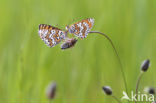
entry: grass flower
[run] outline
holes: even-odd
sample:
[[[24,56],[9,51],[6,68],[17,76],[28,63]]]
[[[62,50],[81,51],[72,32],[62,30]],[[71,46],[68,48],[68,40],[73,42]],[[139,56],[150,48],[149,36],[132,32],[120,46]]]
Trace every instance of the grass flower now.
[[[46,89],[46,95],[49,100],[55,99],[54,98],[56,94],[56,88],[57,86],[55,82],[53,82],[49,84]]]
[[[112,89],[108,86],[103,86],[102,88],[105,94],[108,95],[112,95]]]
[[[144,61],[143,62],[141,66],[141,70],[144,72],[146,72],[148,69],[150,65],[150,60],[148,59]]]
[[[148,69],[150,64],[150,60],[148,58],[146,61],[145,59],[141,65],[141,70],[137,80],[136,87],[136,98],[139,97],[137,96],[140,82],[142,77],[145,71],[146,72]],[[136,101],[134,102],[136,103]]]
[[[61,49],[64,50],[70,48],[71,48],[76,44],[77,40],[78,39],[72,38],[71,39],[67,39],[61,46]]]
[[[153,87],[147,87],[143,90],[147,93],[152,94],[154,95],[155,93],[155,88]]]
[[[103,86],[102,89],[106,95],[111,96],[119,103],[123,103],[113,94],[113,92],[110,86]]]

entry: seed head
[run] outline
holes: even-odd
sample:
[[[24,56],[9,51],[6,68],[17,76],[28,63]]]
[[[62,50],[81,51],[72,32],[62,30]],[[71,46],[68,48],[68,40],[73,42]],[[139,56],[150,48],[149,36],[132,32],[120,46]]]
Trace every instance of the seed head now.
[[[103,86],[102,88],[105,94],[108,95],[112,95],[112,89],[108,86]]]
[[[78,39],[72,38],[70,39],[68,39],[61,45],[61,49],[64,50],[72,47],[76,44],[77,40]]]
[[[143,90],[146,92],[150,94],[153,94],[154,96],[155,92],[155,88],[151,87],[147,87]]]
[[[56,83],[51,83],[47,86],[46,91],[46,95],[49,99],[53,99],[55,97],[56,91]]]
[[[141,66],[141,70],[144,72],[146,72],[148,69],[150,64],[150,60],[148,59],[144,61],[143,62]]]

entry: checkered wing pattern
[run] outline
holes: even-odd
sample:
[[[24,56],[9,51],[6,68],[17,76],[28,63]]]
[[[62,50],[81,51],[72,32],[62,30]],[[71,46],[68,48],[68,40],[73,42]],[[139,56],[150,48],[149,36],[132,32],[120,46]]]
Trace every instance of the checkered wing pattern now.
[[[39,27],[39,31],[38,31],[40,38],[44,41],[47,46],[52,47],[53,47],[58,44],[64,39],[65,39],[66,35],[66,32],[58,28],[54,27],[50,25],[42,24],[40,24]]]
[[[73,34],[78,37],[82,38],[86,38],[88,34],[92,28],[94,24],[94,19],[90,18],[83,20],[68,26],[66,28],[68,32]]]

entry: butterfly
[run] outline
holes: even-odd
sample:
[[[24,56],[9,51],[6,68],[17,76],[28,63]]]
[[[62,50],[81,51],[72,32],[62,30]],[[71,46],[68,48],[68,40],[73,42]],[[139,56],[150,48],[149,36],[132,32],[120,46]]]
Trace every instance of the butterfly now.
[[[76,36],[82,38],[82,39],[87,37],[88,34],[91,30],[94,24],[94,19],[92,18],[88,18],[83,20],[82,20],[71,25],[66,26],[66,28],[67,32],[68,32],[75,35]]]
[[[44,42],[47,46],[52,47],[53,47],[58,44],[63,40],[66,38],[67,32],[65,31],[50,25],[44,24],[40,24],[39,27],[39,31],[38,32],[40,37]]]
[[[89,18],[82,20],[71,25],[66,26],[66,30],[62,30],[56,27],[50,25],[44,24],[40,24],[39,27],[39,31],[38,31],[40,38],[44,41],[47,46],[52,47],[53,47],[58,44],[62,41],[66,41],[61,45],[61,49],[66,49],[71,47],[74,46],[77,41],[78,40],[71,38],[73,39],[69,39],[67,36],[67,33],[69,33],[73,34],[78,37],[84,39],[82,38],[86,38],[88,34],[91,30],[94,24],[94,19],[92,18]]]

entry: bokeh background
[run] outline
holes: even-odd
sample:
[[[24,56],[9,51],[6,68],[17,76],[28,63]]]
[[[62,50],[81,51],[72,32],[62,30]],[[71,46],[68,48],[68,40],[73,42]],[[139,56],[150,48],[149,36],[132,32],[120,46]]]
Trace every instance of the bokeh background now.
[[[38,34],[38,24],[49,24],[64,29],[66,25],[73,23],[73,21],[91,17],[95,19],[95,24],[92,30],[97,30],[107,34],[113,41],[116,47],[122,62],[126,76],[129,92],[135,89],[136,79],[140,71],[140,66],[142,61],[148,58],[151,60],[151,66],[149,71],[144,76],[141,82],[140,91],[142,91],[145,86],[156,86],[156,80],[155,76],[156,70],[156,19],[156,0],[0,0],[0,103],[47,103],[49,102],[45,95],[45,87],[52,81],[57,82],[57,91],[56,98],[51,102],[56,103],[115,103],[114,99],[104,94],[101,87],[104,85],[108,85],[112,87],[114,93],[118,98],[122,97],[122,91],[125,90],[123,80],[120,69],[120,67],[115,54],[109,42],[102,36],[95,34],[90,34],[86,39],[78,41],[74,48],[68,50],[62,51],[59,45],[53,48],[47,47],[39,37]]]

